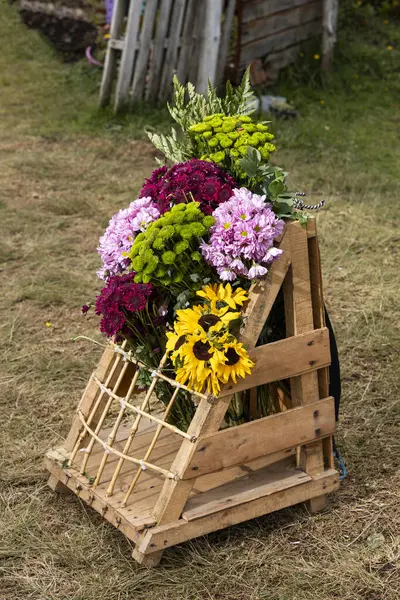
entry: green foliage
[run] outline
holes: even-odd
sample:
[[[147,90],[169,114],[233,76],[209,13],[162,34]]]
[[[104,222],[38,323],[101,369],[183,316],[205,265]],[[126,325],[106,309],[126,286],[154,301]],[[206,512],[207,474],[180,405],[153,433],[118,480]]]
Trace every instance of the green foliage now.
[[[286,178],[288,174],[279,167],[263,162],[261,154],[256,148],[247,147],[247,155],[240,160],[240,165],[242,170],[245,175],[245,185],[250,188],[256,193],[266,196],[267,201],[271,202],[276,213],[280,217],[292,217],[292,212],[294,204],[294,195],[287,191]]]
[[[250,82],[250,73],[247,69],[239,86],[235,89],[228,80],[224,97],[219,97],[216,88],[209,83],[207,96],[197,92],[194,85],[190,82],[183,86],[174,75],[173,84],[174,88],[173,103],[167,105],[171,116],[180,128],[179,134],[173,127],[170,135],[164,135],[148,132],[149,139],[159,151],[163,153],[167,160],[176,163],[184,161],[191,157],[196,156],[196,146],[193,139],[188,133],[191,126],[204,120],[204,118],[215,114],[221,114],[227,116],[245,116],[254,112],[255,98]]]

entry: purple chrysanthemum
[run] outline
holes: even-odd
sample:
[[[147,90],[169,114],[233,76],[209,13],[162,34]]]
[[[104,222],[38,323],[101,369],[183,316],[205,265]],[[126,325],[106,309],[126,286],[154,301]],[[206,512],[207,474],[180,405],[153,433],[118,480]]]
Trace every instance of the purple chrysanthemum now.
[[[130,320],[134,318],[135,313],[144,309],[149,298],[154,290],[152,284],[136,284],[133,280],[136,273],[130,273],[125,275],[111,277],[107,284],[96,298],[95,307],[96,314],[102,316],[100,323],[100,329],[106,336],[111,337],[116,335],[123,331],[126,324],[126,314],[129,313]]]
[[[150,177],[145,182],[139,197],[151,197],[162,214],[170,209],[172,205],[194,200],[200,203],[201,210],[208,215],[221,204],[230,198],[233,190],[237,185],[233,178],[225,171],[214,163],[197,159],[192,159],[186,162],[178,164],[169,169],[164,166],[154,171]]]
[[[262,277],[267,273],[267,266],[283,252],[273,246],[274,239],[283,232],[284,222],[276,217],[269,204],[265,202],[265,196],[254,195],[246,188],[234,189],[231,199],[220,206],[212,213],[217,223],[212,227],[209,243],[203,243],[201,248],[204,257],[217,271],[223,281],[232,281],[240,276],[250,279]]]
[[[149,196],[132,201],[128,208],[121,210],[112,217],[104,234],[99,241],[98,252],[102,260],[102,267],[97,273],[100,278],[106,280],[110,277],[121,273],[130,263],[130,259],[124,255],[131,249],[135,238],[138,233],[144,230],[149,223],[155,220],[160,216],[160,212]]]

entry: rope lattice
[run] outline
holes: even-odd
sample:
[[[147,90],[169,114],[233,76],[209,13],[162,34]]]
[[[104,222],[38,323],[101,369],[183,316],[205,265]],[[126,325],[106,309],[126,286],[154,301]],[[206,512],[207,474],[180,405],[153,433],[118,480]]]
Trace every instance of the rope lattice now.
[[[180,390],[185,390],[191,393],[195,403],[201,399],[210,399],[207,395],[194,391],[170,378],[162,372],[167,356],[163,357],[157,370],[153,370],[134,357],[132,352],[126,350],[126,341],[120,346],[112,343],[115,354],[109,373],[103,383],[94,373],[89,383],[99,389],[88,416],[79,408],[77,412],[82,429],[70,456],[69,464],[75,464],[78,452],[83,455],[79,469],[81,474],[85,475],[95,442],[103,447],[103,455],[97,469],[93,484],[94,489],[100,484],[109,456],[113,455],[119,458],[106,491],[107,496],[113,495],[117,479],[126,460],[138,466],[122,501],[122,507],[126,504],[144,470],[152,471],[168,479],[179,480],[178,475],[149,461],[161,432],[165,429],[193,443],[196,441],[196,437],[167,422],[168,417]],[[142,456],[136,457],[129,454],[133,442],[143,417],[157,425],[150,443]],[[170,399],[161,416],[156,416],[149,411],[156,384],[161,380],[167,382],[173,389]],[[130,400],[134,394],[141,368],[145,369],[152,375],[152,381],[140,406],[135,406]],[[127,411],[134,413],[135,417],[122,451],[114,447],[118,432]],[[106,442],[100,435],[107,417],[111,416],[112,403],[119,403],[119,409]],[[130,364],[135,365],[135,371],[125,396],[118,395],[117,391],[124,378],[128,375],[127,371]],[[83,447],[84,440],[89,436],[87,447]]]

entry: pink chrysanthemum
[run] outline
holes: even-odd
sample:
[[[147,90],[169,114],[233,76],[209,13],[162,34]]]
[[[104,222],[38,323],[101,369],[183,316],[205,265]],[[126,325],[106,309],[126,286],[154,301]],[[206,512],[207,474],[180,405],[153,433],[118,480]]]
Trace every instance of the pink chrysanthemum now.
[[[124,255],[129,252],[138,233],[144,230],[149,223],[155,220],[160,216],[160,212],[149,196],[131,202],[128,208],[121,210],[112,217],[104,234],[99,241],[98,252],[102,260],[102,267],[96,274],[102,279],[107,280],[112,276],[122,273],[126,267],[130,264],[130,259]]]
[[[197,159],[192,159],[186,162],[178,164],[169,169],[164,166],[154,171],[149,179],[147,178],[139,196],[151,197],[157,205],[162,214],[170,209],[171,205],[194,200],[200,203],[200,208],[204,214],[210,215],[214,209],[231,197],[232,191],[237,185],[233,178],[225,171],[214,163]]]
[[[233,281],[239,276],[251,279],[262,277],[268,272],[267,267],[271,262],[279,257],[283,250],[273,247],[274,239],[283,232],[284,222],[276,217],[269,204],[265,202],[265,196],[254,195],[246,188],[234,189],[231,199],[220,206],[212,213],[217,223],[212,227],[209,243],[202,243],[202,253],[207,262],[215,268],[223,281]]]

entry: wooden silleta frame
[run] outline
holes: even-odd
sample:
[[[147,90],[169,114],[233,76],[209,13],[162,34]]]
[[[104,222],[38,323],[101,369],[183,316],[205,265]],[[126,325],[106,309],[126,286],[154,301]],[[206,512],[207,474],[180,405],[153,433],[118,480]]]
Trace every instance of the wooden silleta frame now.
[[[334,398],[328,397],[330,356],[328,331],[325,326],[320,262],[315,220],[311,219],[306,230],[297,222],[288,222],[278,244],[285,251],[271,267],[266,278],[252,286],[240,336],[255,363],[251,376],[225,387],[217,398],[207,394],[192,393],[197,409],[186,433],[166,422],[180,387],[163,373],[163,360],[157,370],[152,372],[153,382],[146,394],[136,395],[137,363],[131,352],[111,344],[107,347],[82,396],[68,436],[62,446],[47,452],[44,464],[51,474],[48,485],[60,492],[71,490],[137,544],[132,555],[138,562],[151,566],[157,564],[166,548],[204,534],[308,500],[312,513],[324,507],[327,493],[339,488],[339,476],[333,465],[332,438],[335,427]],[[284,379],[290,379],[291,403],[279,413],[231,428],[220,429],[234,393]],[[256,347],[260,333],[282,285],[284,296],[286,339]],[[171,400],[161,414],[150,409],[156,383],[161,378],[171,383]]]

